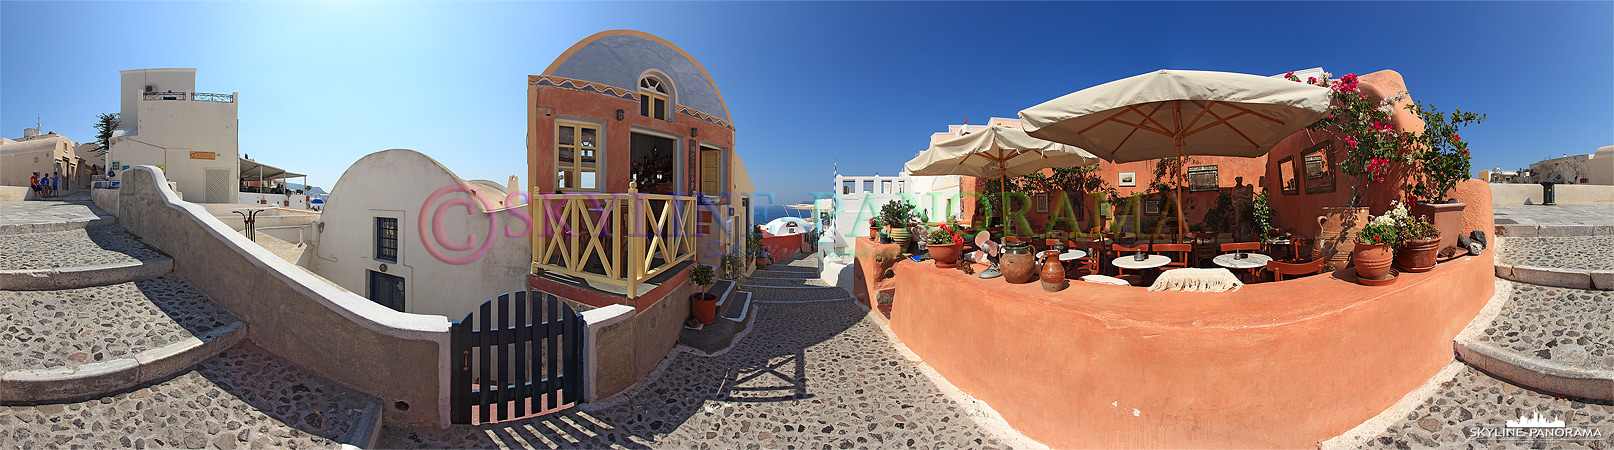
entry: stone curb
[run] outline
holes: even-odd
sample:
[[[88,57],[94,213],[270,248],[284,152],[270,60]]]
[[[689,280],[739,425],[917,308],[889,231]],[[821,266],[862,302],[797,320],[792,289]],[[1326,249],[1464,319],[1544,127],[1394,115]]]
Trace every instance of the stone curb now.
[[[1568,237],[1614,235],[1614,226],[1604,225],[1546,225],[1518,224],[1516,225],[1496,225],[1495,234],[1500,237]]]
[[[0,290],[26,291],[71,289],[106,285],[157,277],[173,271],[173,261],[170,257],[146,262],[135,262],[65,268],[0,271]]]
[[[1520,265],[1510,265],[1497,263],[1495,267],[1496,276],[1513,281],[1537,285],[1561,287],[1579,289],[1614,290],[1614,271],[1604,270],[1589,270],[1567,269]]]
[[[812,279],[817,277],[817,272],[791,271],[782,271],[770,269],[759,269],[754,271],[747,278],[753,277],[791,279]]]
[[[70,367],[35,370],[15,370],[0,375],[0,402],[58,402],[89,398],[125,389],[167,377],[185,370],[232,347],[247,335],[247,327],[238,321],[199,336],[195,336],[158,348],[143,351],[131,357]]]
[[[341,441],[341,450],[373,449],[382,429],[380,401],[372,396],[364,408],[361,421],[355,425],[353,431]]]
[[[1454,347],[1459,358],[1465,363],[1493,375],[1524,386],[1560,395],[1607,401],[1614,400],[1614,370],[1586,369],[1520,354],[1491,344],[1466,340],[1454,340]]]
[[[95,228],[110,225],[116,223],[116,217],[108,217],[89,220],[24,224],[0,225],[0,235],[11,235],[45,233],[90,228]]]

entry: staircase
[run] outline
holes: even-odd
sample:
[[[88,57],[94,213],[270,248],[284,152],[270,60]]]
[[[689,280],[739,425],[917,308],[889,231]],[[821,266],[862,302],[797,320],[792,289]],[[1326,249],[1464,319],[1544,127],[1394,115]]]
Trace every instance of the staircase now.
[[[707,355],[722,352],[740,339],[749,328],[754,316],[753,308],[772,303],[808,303],[852,300],[847,290],[821,282],[817,254],[808,254],[788,261],[780,262],[753,271],[751,275],[739,280],[720,280],[707,291],[720,297],[717,317],[713,324],[696,327],[687,327],[681,332],[679,343]]]
[[[1573,226],[1542,231],[1538,225],[1539,236],[1500,237],[1491,251],[1496,251],[1498,295],[1476,321],[1455,338],[1455,346],[1460,360],[1471,366],[1523,386],[1563,396],[1607,401],[1614,400],[1614,290],[1614,236],[1607,227]],[[1498,226],[1498,233],[1524,234]]]
[[[246,341],[248,326],[173,272],[174,260],[128,232],[90,202],[62,201],[0,203],[0,318],[0,415],[0,442],[25,448],[67,445],[138,447],[336,447],[369,444],[380,424],[379,400],[328,381]]]

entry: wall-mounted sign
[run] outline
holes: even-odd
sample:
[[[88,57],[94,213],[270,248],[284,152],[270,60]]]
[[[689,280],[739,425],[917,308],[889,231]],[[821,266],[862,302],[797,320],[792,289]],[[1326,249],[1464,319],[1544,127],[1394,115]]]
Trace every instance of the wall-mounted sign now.
[[[192,151],[189,158],[195,160],[214,160],[217,153],[211,152],[202,152]]]

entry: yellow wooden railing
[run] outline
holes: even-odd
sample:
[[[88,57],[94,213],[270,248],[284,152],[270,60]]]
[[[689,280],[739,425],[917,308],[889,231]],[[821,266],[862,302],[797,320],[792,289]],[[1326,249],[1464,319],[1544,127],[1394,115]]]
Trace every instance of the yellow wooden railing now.
[[[639,284],[693,258],[696,247],[696,213],[697,197],[639,193],[631,185],[628,193],[581,193],[535,194],[531,202],[535,228],[532,240],[532,269],[553,272],[624,287],[630,300],[637,297]]]

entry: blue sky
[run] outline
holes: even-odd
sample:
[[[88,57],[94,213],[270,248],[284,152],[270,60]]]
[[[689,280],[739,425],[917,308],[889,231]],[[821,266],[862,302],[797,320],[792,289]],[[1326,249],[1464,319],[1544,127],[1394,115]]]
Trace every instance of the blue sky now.
[[[39,3],[4,1],[0,11],[0,136],[17,137],[36,123],[81,142],[92,140],[94,115],[118,110],[118,70],[170,67],[196,67],[201,92],[240,92],[240,148],[255,159],[310,175],[311,184],[330,188],[352,161],[388,147],[419,149],[466,178],[525,177],[525,76],[542,72],[568,46],[602,29],[638,29],[669,39],[702,62],[724,95],[737,128],[737,146],[760,191],[778,192],[780,203],[804,200],[808,191],[829,191],[834,162],[844,175],[893,174],[947,124],[1015,116],[1019,110],[1083,88],[1161,68],[1229,71],[1267,75],[1320,66],[1338,75],[1393,69],[1405,76],[1412,97],[1446,110],[1457,108],[1485,113],[1490,119],[1461,133],[1472,145],[1475,169],[1523,167],[1550,155],[1585,154],[1614,141],[1614,2],[1096,3],[535,3],[325,2]]]

